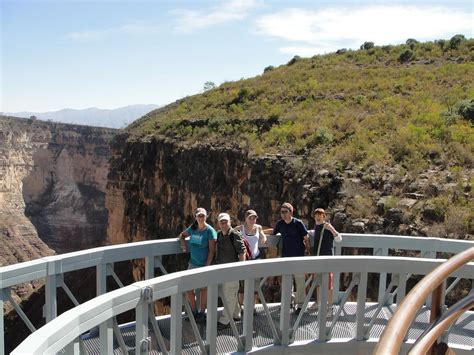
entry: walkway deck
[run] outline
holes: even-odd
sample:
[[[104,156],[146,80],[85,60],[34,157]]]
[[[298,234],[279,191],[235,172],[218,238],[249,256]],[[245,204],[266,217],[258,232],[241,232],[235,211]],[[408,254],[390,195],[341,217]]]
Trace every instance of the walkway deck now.
[[[469,350],[474,350],[474,312],[467,312],[460,318],[452,328],[447,341],[458,348]],[[332,331],[331,341],[345,342],[355,338],[356,302],[347,302]],[[256,305],[257,313],[254,317],[254,332],[253,336],[254,350],[273,344],[273,335],[267,323],[267,318],[261,305]],[[317,311],[306,311],[303,317],[299,327],[295,333],[295,343],[307,343],[312,342],[318,337],[317,316]],[[228,353],[237,352],[237,342],[230,328],[218,331],[217,342],[217,353]],[[408,343],[412,343],[428,327],[429,309],[425,307],[420,311],[408,333]],[[369,340],[378,339],[396,307],[394,304],[383,308],[377,317],[374,326],[370,332]],[[193,334],[190,322],[183,320],[183,354],[202,354]],[[126,344],[131,350],[135,345],[135,327],[133,323],[120,328]],[[88,354],[99,354],[99,341],[97,336],[84,335],[83,338]],[[160,329],[166,341],[170,336],[170,320],[168,316],[157,317]],[[366,327],[377,308],[377,303],[367,303],[365,309]],[[278,329],[280,304],[271,304],[269,308],[274,322]],[[152,341],[153,349],[149,354],[160,354],[156,342]],[[205,323],[198,325],[202,337],[205,337],[206,327]],[[114,354],[123,354],[118,345],[114,340]],[[242,328],[242,322],[236,322],[237,328],[241,334]],[[292,312],[291,323],[295,323],[296,315]],[[327,327],[331,326],[332,320],[327,320]],[[334,312],[339,311],[336,305]]]

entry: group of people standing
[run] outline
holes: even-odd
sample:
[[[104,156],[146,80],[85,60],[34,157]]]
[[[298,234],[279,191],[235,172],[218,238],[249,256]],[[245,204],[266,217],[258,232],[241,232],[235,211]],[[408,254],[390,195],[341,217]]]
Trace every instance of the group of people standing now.
[[[256,223],[258,216],[254,210],[245,211],[245,220],[243,224],[234,228],[231,224],[231,219],[229,213],[219,213],[218,218],[219,233],[206,222],[208,212],[203,208],[196,208],[194,216],[196,221],[178,236],[183,252],[187,252],[189,247],[190,257],[188,269],[192,269],[210,265],[214,263],[219,264],[261,258],[260,249],[265,245],[267,238],[262,226]],[[326,217],[325,211],[321,208],[317,208],[313,214],[315,221],[314,231],[309,231],[301,220],[293,217],[294,207],[286,201],[280,207],[281,218],[274,227],[272,233],[274,235],[280,234],[282,239],[281,257],[292,257],[308,255],[333,255],[333,243],[341,240],[340,235],[331,224],[325,221]],[[225,301],[224,305],[229,307],[228,312],[224,311],[218,321],[218,329],[228,327],[230,322],[227,314],[231,315],[234,320],[240,320],[241,316],[238,294],[243,291],[238,281],[233,281],[222,284],[222,291]],[[196,322],[205,322],[206,318],[205,311],[207,300],[207,289],[203,287],[200,291],[200,307],[198,308],[196,302],[196,296],[193,290],[187,292],[187,298],[190,303]],[[296,315],[300,313],[305,296],[305,274],[296,274],[294,277],[296,289],[294,300]],[[328,303],[332,305],[333,276],[330,272]],[[313,232],[315,241],[312,253],[309,236]],[[189,237],[188,246],[184,240]],[[314,273],[311,277],[317,277]]]

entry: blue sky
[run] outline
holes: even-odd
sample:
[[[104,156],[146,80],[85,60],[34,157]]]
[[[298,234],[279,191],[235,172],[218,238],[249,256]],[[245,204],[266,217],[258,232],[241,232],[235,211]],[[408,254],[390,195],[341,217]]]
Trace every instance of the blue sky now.
[[[99,1],[43,0],[1,0],[1,112],[31,111],[51,111],[66,108],[80,109],[89,107],[112,108],[141,103],[167,104],[185,96],[201,92],[205,81],[212,81],[217,84],[260,74],[266,66],[284,64],[295,55],[306,56],[334,51],[340,48],[357,48],[365,41],[374,41],[377,45],[403,43],[408,37],[422,40],[447,39],[460,32],[471,39],[474,32],[473,1],[277,1],[255,0],[229,1],[143,1],[105,0]]]

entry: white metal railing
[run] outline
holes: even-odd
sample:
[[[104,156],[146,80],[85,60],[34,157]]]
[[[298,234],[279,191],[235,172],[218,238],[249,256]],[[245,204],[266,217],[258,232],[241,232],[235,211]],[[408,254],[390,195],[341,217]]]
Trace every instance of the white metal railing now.
[[[29,328],[33,331],[34,327],[11,298],[11,287],[38,279],[45,278],[45,316],[47,323],[57,317],[57,307],[56,296],[58,287],[62,287],[74,302],[74,297],[63,280],[65,273],[95,266],[97,277],[96,292],[97,296],[107,293],[106,280],[109,275],[119,281],[113,270],[114,263],[127,260],[145,258],[145,279],[154,278],[156,267],[166,272],[161,262],[161,256],[182,253],[179,243],[173,238],[102,247],[60,255],[48,257],[0,268],[0,355],[4,355],[4,339],[3,306],[4,302],[11,302]],[[373,256],[389,256],[389,249],[419,251],[421,257],[430,258],[436,258],[437,252],[450,253],[455,254],[473,245],[474,242],[433,238],[380,235],[354,234],[343,234],[343,241],[336,245],[336,255],[341,255],[343,248],[373,248]],[[393,295],[387,297],[386,280],[387,273],[380,271],[379,303],[387,302],[392,299]],[[334,300],[337,304],[345,294],[339,291],[339,277],[336,269],[334,281]],[[277,245],[279,241],[279,236],[269,236],[267,244],[271,247]],[[451,290],[458,278],[449,287],[447,291]]]
[[[236,326],[231,323],[233,332],[239,345],[238,351],[250,351],[253,347],[253,287],[255,279],[272,276],[282,276],[281,289],[282,296],[278,330],[273,343],[284,346],[290,344],[297,325],[290,324],[290,310],[292,279],[292,273],[300,274],[316,272],[320,275],[320,285],[327,285],[329,272],[350,272],[357,280],[357,300],[356,325],[352,340],[361,341],[367,338],[367,329],[365,311],[368,273],[390,273],[396,281],[397,289],[397,305],[405,296],[407,275],[416,270],[417,275],[426,275],[445,260],[419,258],[356,256],[334,257],[307,257],[271,259],[212,266],[178,272],[139,282],[100,296],[64,313],[29,336],[12,354],[53,354],[65,348],[67,353],[79,353],[79,336],[93,327],[100,326],[101,353],[111,353],[113,349],[113,317],[135,308],[136,321],[135,354],[147,353],[149,349],[148,328],[150,304],[165,297],[171,297],[171,313],[170,348],[159,351],[180,354],[182,343],[182,311],[184,295],[187,290],[208,287],[206,336],[202,349],[204,353],[215,354],[216,350],[218,285],[226,282],[240,280],[245,275],[244,313],[242,334],[238,334]],[[319,332],[318,341],[326,341],[331,336],[326,321],[327,287],[322,287],[318,324]],[[472,278],[474,274],[474,262],[452,273],[452,277]],[[308,295],[303,306],[305,308],[309,299]],[[337,316],[332,321],[337,322]]]

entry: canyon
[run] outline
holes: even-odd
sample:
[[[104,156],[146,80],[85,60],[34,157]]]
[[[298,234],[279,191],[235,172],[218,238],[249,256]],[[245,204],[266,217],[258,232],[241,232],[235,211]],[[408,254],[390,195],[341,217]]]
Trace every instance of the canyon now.
[[[471,39],[447,54],[435,43],[417,44],[418,61],[400,64],[398,57],[404,46],[337,53],[304,59],[296,57],[285,65],[267,70],[261,76],[227,83],[198,95],[187,97],[149,113],[122,131],[1,116],[0,121],[0,233],[4,246],[0,251],[0,266],[46,256],[105,245],[174,237],[192,222],[194,208],[203,207],[209,211],[208,223],[215,225],[218,212],[229,212],[233,225],[243,221],[245,210],[251,208],[259,213],[258,223],[270,228],[279,218],[279,205],[288,200],[295,208],[295,216],[302,219],[309,228],[313,227],[312,211],[317,207],[325,208],[332,223],[339,232],[390,234],[473,240],[473,186],[472,129],[474,100],[469,96],[473,85],[468,79],[474,67],[468,53],[473,44]],[[42,280],[14,289],[16,300],[24,299],[24,310],[41,324],[42,285]],[[117,267],[124,283],[144,279],[144,267],[142,259]],[[17,326],[18,319],[10,312],[5,323],[11,347],[28,333]],[[162,257],[167,272],[186,269],[187,254]],[[72,277],[71,284],[80,289],[82,284],[95,285],[95,272],[90,269]],[[267,301],[279,300],[279,287],[270,285],[264,291]],[[81,302],[94,296],[95,287],[84,287],[76,295]],[[470,288],[460,283],[453,299]],[[167,313],[167,304],[156,306],[157,314]],[[67,307],[64,298],[58,301],[59,314]],[[453,96],[445,108],[449,89]],[[393,255],[403,255],[403,251],[392,250]]]
[[[109,141],[117,131],[113,129],[64,124],[28,119],[0,116],[0,236],[2,243],[0,250],[0,266],[9,265],[52,255],[70,252],[105,245],[108,215],[105,205],[106,180],[109,169]],[[31,283],[19,285],[12,289],[12,297],[17,302],[22,302],[23,308],[34,324],[39,325],[43,322],[41,310],[44,298],[44,280],[37,280]],[[14,311],[10,313],[12,306],[7,301],[5,327],[8,350],[29,332]],[[82,282],[95,282],[86,275],[73,275],[69,281],[74,291],[81,289]],[[61,298],[58,307],[63,308],[71,305]],[[84,295],[76,293],[78,299],[85,299]]]

